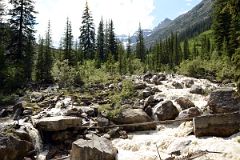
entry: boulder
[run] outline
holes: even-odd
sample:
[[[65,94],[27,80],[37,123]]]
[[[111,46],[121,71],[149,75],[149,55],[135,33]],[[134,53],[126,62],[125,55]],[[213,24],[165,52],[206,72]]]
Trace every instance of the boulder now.
[[[182,83],[177,82],[173,82],[172,85],[173,87],[174,85],[175,89],[183,89],[184,87]]]
[[[197,85],[193,85],[190,90],[190,93],[195,94],[204,94],[205,93],[202,87]]]
[[[141,109],[124,109],[118,116],[113,119],[116,124],[126,124],[139,123],[148,122],[152,121],[150,117]]]
[[[219,114],[215,115],[208,115],[204,116],[196,117],[193,119],[194,129],[194,134],[198,137],[207,136],[211,136],[228,137],[234,134],[239,132],[240,126],[240,113],[238,112],[234,112],[236,113]]]
[[[37,120],[38,119],[33,119],[33,123],[35,124],[37,128],[43,131],[62,131],[71,128],[78,128],[82,126],[82,118],[76,117],[62,116],[59,116],[55,117],[47,117]]]
[[[216,90],[211,93],[210,96],[208,103],[209,108],[211,112],[215,114],[218,113],[228,113],[240,110],[240,97],[238,96],[237,95],[235,91],[231,89],[218,89],[220,90]]]
[[[24,140],[20,140],[12,136],[5,136],[0,134],[0,154],[1,160],[22,160],[23,158],[28,156],[29,152],[33,151],[34,149],[34,148],[33,144],[29,142]]]
[[[152,115],[152,111],[153,113],[152,108],[160,102],[164,100],[162,99],[155,99],[154,96],[151,96],[147,98],[144,103],[144,110],[151,118]]]
[[[146,88],[148,86],[144,83],[135,83],[134,85],[134,89],[137,90],[141,90]]]
[[[117,155],[117,149],[115,149],[110,141],[102,137],[99,137],[95,135],[92,135],[91,139],[89,140],[80,139],[72,143],[71,158],[71,160],[115,160]]]
[[[148,72],[143,75],[143,80],[146,81],[150,81],[151,77],[152,79],[153,74],[152,73],[148,71]]]
[[[8,115],[8,113],[6,109],[2,109],[1,111],[0,109],[0,118],[3,117],[9,116]]]
[[[44,98],[43,93],[39,92],[32,92],[30,96],[31,103],[32,102],[39,102],[43,100]]]
[[[189,100],[188,98],[181,97],[176,100],[176,101],[180,106],[182,110],[189,109],[187,108],[195,107],[194,103]]]
[[[201,115],[202,113],[202,112],[199,108],[195,107],[191,107],[191,108],[181,111],[178,116],[177,119],[184,119],[193,118]]]
[[[153,120],[141,109],[124,109],[123,111],[114,118],[113,117],[113,121],[117,124],[134,124],[132,125],[125,125],[127,126],[122,128],[125,130],[130,131],[151,130],[156,128],[156,125],[154,124],[143,124],[146,122],[150,122]]]
[[[161,102],[154,107],[154,118],[160,121],[171,120],[173,120],[178,116],[179,112],[175,105],[171,102],[173,101],[163,101],[165,102]]]
[[[183,81],[184,84],[186,88],[190,88],[194,85],[194,81],[191,79],[187,79]]]

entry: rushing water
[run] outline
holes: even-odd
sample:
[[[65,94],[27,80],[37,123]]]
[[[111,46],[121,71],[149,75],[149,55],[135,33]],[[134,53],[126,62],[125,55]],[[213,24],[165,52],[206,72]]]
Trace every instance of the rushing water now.
[[[159,160],[158,150],[162,159],[167,158],[171,156],[170,153],[179,150],[181,151],[181,155],[186,155],[189,153],[193,153],[197,151],[206,151],[204,150],[219,152],[221,153],[209,153],[195,159],[198,160],[240,160],[240,133],[236,134],[231,137],[226,139],[222,138],[213,137],[197,138],[193,135],[189,135],[193,129],[192,122],[186,122],[186,123],[170,125],[159,125],[157,131],[138,132],[130,134],[128,139],[116,139],[112,141],[114,145],[118,150],[118,160]],[[199,79],[195,79],[177,75],[174,78],[169,76],[167,81],[163,81],[163,85],[156,86],[147,84],[152,87],[156,87],[162,91],[162,92],[155,95],[155,96],[164,98],[164,100],[172,100],[176,106],[180,109],[179,105],[174,102],[177,98],[181,97],[185,97],[190,99],[196,106],[202,109],[207,105],[208,96],[203,95],[191,94],[189,88],[180,89],[176,89],[172,86],[172,82],[176,81],[180,83],[187,79],[191,79],[194,80],[194,84],[201,86],[205,90],[212,90],[219,87],[218,85],[212,83],[207,80]]]

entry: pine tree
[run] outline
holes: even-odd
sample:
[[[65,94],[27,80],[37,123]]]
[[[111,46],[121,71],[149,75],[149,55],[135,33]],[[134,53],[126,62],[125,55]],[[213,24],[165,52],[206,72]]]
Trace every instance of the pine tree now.
[[[11,3],[13,7],[10,11],[9,15],[11,16],[9,20],[10,25],[12,32],[11,42],[9,46],[11,55],[11,61],[18,69],[15,74],[17,84],[15,85],[20,86],[22,82],[27,80],[31,80],[31,77],[30,68],[32,68],[32,59],[34,40],[35,42],[34,33],[34,26],[36,23],[34,14],[38,13],[34,10],[34,4],[33,0],[10,0],[10,5]]]
[[[224,38],[226,41],[228,47],[230,37],[229,36],[229,32],[231,21],[231,16],[228,10],[224,9],[227,4],[227,1],[225,0],[216,0],[214,3],[213,24],[214,35],[216,46],[217,51],[221,54],[219,55],[223,54],[221,52],[223,46]]]
[[[73,54],[73,48],[72,50],[73,44],[73,37],[72,32],[71,23],[68,17],[67,20],[65,29],[65,33],[63,45],[64,55],[64,59],[67,60],[68,58],[69,65],[74,65],[75,63],[75,58]]]
[[[144,62],[146,54],[145,56],[145,46],[144,41],[143,32],[141,28],[141,25],[139,24],[138,34],[137,37],[136,52],[136,57],[140,59],[142,63],[143,62]]]
[[[97,51],[96,55],[97,54],[96,58],[97,64],[98,69],[105,60],[104,45],[104,27],[103,20],[102,18],[99,24],[97,38]]]
[[[40,37],[39,38],[37,56],[36,71],[36,81],[38,82],[42,82],[44,78],[44,66],[45,68],[44,63],[45,65],[44,61],[45,57],[44,56],[45,47],[44,49],[44,39]]]
[[[44,64],[44,81],[45,83],[49,83],[52,82],[53,78],[52,79],[51,71],[53,63],[52,46],[51,29],[51,23],[49,20],[48,24],[48,28],[46,33],[45,42],[45,47]]]
[[[84,12],[82,18],[82,26],[80,27],[80,31],[81,33],[79,39],[80,37],[80,42],[81,50],[83,51],[84,59],[93,59],[95,54],[95,30],[92,16],[91,15],[89,9],[87,1],[86,4]]]
[[[117,48],[117,44],[114,31],[113,21],[111,20],[110,20],[108,32],[109,32],[108,35],[109,36],[108,39],[108,44],[107,42],[108,46],[108,49],[109,51],[112,55],[114,60],[117,61],[118,61]]]
[[[183,59],[185,60],[189,59],[190,53],[188,40],[184,40],[183,49]]]

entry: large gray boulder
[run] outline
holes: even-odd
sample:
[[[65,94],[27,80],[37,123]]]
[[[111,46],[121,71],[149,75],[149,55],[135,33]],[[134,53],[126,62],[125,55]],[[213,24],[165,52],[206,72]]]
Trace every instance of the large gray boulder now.
[[[178,116],[179,112],[175,105],[171,102],[173,101],[163,101],[165,102],[161,102],[154,107],[155,108],[154,111],[154,118],[160,121],[171,120],[173,120]]]
[[[62,116],[59,116],[55,117],[48,117],[42,118],[38,120],[39,119],[33,119],[33,123],[37,126],[35,127],[43,131],[62,131],[71,128],[78,128],[82,126],[82,118],[76,117]]]
[[[141,109],[124,109],[120,114],[116,116],[113,120],[116,124],[122,124],[120,125],[129,124],[133,124],[131,125],[126,125],[122,128],[125,130],[130,131],[138,131],[147,130],[151,130],[156,128],[156,124],[153,123],[149,124],[145,122],[152,122],[152,119]],[[147,124],[144,124],[145,123]]]
[[[104,138],[96,136],[97,135],[92,135],[91,139],[89,140],[80,139],[72,143],[71,158],[71,160],[115,160],[116,158],[117,153],[117,149],[115,149],[110,141]]]
[[[0,159],[3,160],[22,160],[23,158],[28,156],[30,152],[34,150],[34,148],[33,144],[29,142],[24,140],[20,140],[12,136],[5,136],[0,134]]]
[[[193,85],[190,90],[190,93],[195,94],[201,94],[201,95],[205,93],[205,92],[202,87],[197,85]]]
[[[215,114],[220,113],[228,113],[238,111],[240,110],[240,97],[236,95],[238,94],[232,89],[218,89],[220,90],[216,90],[211,93],[210,96],[208,103],[209,107],[211,112]]]
[[[122,112],[113,119],[116,124],[125,124],[140,123],[149,122],[153,120],[141,109],[124,109]]]

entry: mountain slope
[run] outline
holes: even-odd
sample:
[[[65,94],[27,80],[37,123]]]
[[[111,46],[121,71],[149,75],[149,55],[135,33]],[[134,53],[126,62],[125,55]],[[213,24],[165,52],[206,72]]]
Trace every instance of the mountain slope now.
[[[156,27],[151,35],[145,38],[145,42],[147,47],[149,47],[155,43],[155,42],[165,38],[169,36],[172,32],[178,32],[180,35],[187,34],[188,31],[192,33],[196,32],[196,28],[202,25],[204,25],[200,27],[204,28],[201,30],[203,31],[207,29],[211,26],[211,22],[212,6],[214,0],[204,0],[196,6],[191,10],[185,14],[181,15],[174,20],[170,22],[171,23],[166,26],[167,27],[161,28]]]

